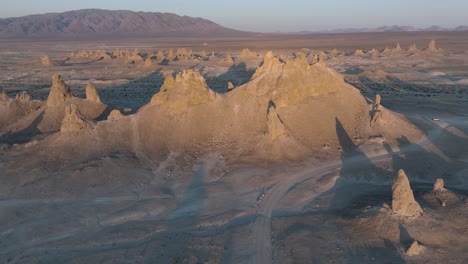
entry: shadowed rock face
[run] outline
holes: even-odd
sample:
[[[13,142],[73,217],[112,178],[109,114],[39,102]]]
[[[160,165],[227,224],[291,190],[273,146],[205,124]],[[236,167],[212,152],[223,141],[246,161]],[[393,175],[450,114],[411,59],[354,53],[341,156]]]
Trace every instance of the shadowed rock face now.
[[[422,210],[419,204],[415,201],[412,189],[411,189],[409,181],[407,176],[404,171],[400,169],[397,176],[394,181],[392,187],[392,211],[398,215],[412,217],[421,215]]]
[[[65,116],[62,122],[61,128],[60,130],[62,133],[79,131],[83,129],[91,127],[94,125],[92,121],[86,119],[80,112],[78,108],[75,104],[70,104],[72,105],[67,106],[65,110]]]
[[[269,134],[271,139],[274,140],[282,136],[286,136],[287,132],[277,112],[276,107],[272,106],[270,106],[268,110],[267,119],[268,134]]]
[[[177,74],[175,78],[171,75],[167,76],[162,87],[160,92],[152,97],[151,104],[167,106],[177,111],[182,111],[192,106],[206,103],[215,99],[216,95],[213,91],[209,89],[203,77],[197,72],[190,69]]]
[[[54,74],[52,79],[53,83],[49,94],[47,102],[47,106],[51,107],[56,106],[63,103],[68,100],[69,100],[74,97],[73,96],[70,89],[65,83],[62,79],[60,75],[56,74]]]

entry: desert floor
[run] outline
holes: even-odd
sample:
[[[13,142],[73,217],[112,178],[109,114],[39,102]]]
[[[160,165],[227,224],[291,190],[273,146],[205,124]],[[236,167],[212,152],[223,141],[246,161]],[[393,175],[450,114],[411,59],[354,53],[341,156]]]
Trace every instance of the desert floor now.
[[[349,151],[345,147],[304,160],[278,163],[225,159],[218,153],[201,153],[196,157],[186,157],[183,153],[173,152],[157,164],[141,158],[137,153],[115,153],[76,162],[60,172],[46,171],[48,164],[38,164],[42,179],[24,183],[41,187],[28,189],[18,185],[18,189],[0,195],[0,263],[468,263],[468,32],[428,33],[327,34],[310,36],[273,36],[248,39],[187,39],[29,40],[0,40],[0,87],[11,97],[26,90],[35,100],[46,100],[54,73],[60,73],[77,97],[85,98],[84,86],[90,81],[96,86],[103,103],[130,115],[149,102],[162,86],[164,75],[190,68],[197,70],[204,76],[209,87],[219,93],[227,92],[228,81],[238,86],[248,82],[266,52],[270,50],[289,59],[297,54],[326,54],[325,64],[343,75],[346,82],[358,88],[362,95],[372,100],[376,94],[382,95],[382,105],[392,111],[402,114],[425,134],[418,142],[401,137],[394,146],[371,139]],[[149,54],[156,51],[183,48],[215,55],[209,59],[172,61],[167,64],[126,63],[113,59],[70,59],[71,53],[83,50],[102,50],[110,52],[118,48]],[[415,220],[394,218],[390,210],[392,181],[399,168],[405,168],[416,198],[425,212]],[[6,154],[0,153],[0,174],[20,177],[21,166],[28,167],[41,152],[16,157],[16,162]],[[229,63],[227,56],[238,57],[244,47],[259,54],[242,63]],[[425,248],[418,256],[408,256],[405,252],[415,239]],[[437,177],[445,180],[447,193],[432,193],[432,184]],[[422,51],[431,39],[435,39],[440,52],[426,53]],[[398,41],[404,53],[380,53],[386,46],[392,49]],[[19,142],[0,142],[19,148],[46,135]],[[414,42],[421,51],[415,55],[405,51]],[[41,63],[42,56],[48,56],[53,64],[48,66]],[[366,53],[373,47],[380,51],[375,57]],[[343,144],[354,141],[343,131]],[[355,49],[363,49],[363,54],[355,54]],[[76,185],[87,190],[74,190]],[[330,55],[335,47],[338,53]]]

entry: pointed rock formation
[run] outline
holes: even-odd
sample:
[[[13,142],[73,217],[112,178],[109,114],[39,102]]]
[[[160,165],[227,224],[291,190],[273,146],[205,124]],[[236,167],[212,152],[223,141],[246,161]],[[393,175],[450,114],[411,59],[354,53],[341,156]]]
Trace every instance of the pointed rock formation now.
[[[369,51],[368,52],[371,56],[375,56],[379,55],[379,51],[376,49],[374,48]]]
[[[411,245],[406,252],[406,255],[409,256],[414,256],[419,255],[422,250],[424,247],[420,245],[419,244],[417,241],[414,241]]]
[[[181,111],[186,109],[191,106],[207,103],[215,99],[217,94],[210,89],[209,89],[204,78],[197,72],[191,69],[188,69],[176,75],[175,79],[171,74],[167,76],[161,89],[160,92],[154,95],[151,100],[151,104],[168,106],[177,111]]]
[[[155,61],[151,58],[149,57],[145,59],[144,62],[145,67],[151,67],[155,65]]]
[[[398,53],[402,52],[402,47],[401,49],[400,43],[397,43],[393,50],[394,53]]]
[[[101,101],[98,93],[96,88],[95,87],[92,83],[88,83],[85,89],[86,93],[86,100],[93,102],[100,103]]]
[[[408,48],[408,52],[412,54],[418,53],[419,51],[419,50],[416,45],[415,43],[413,44]]]
[[[373,102],[373,108],[374,110],[378,110],[380,107],[381,101],[381,97],[378,93],[377,95],[376,93],[375,98]]]
[[[164,52],[161,50],[159,50],[156,55],[156,59],[158,63],[159,63],[165,59],[166,59]]]
[[[228,88],[227,86],[228,91],[230,91],[235,88],[234,84],[233,83],[229,81],[228,84]]]
[[[376,94],[372,107],[371,114],[371,119],[370,126],[373,127],[378,121],[382,119],[381,102],[381,96],[378,94]]]
[[[433,186],[433,191],[436,192],[446,191],[446,189],[444,187],[444,180],[440,178],[436,180]]]
[[[108,120],[117,120],[123,117],[124,117],[119,110],[115,109],[116,110],[112,110],[109,115],[107,119]]]
[[[207,57],[207,52],[204,50],[202,50],[200,54],[200,56],[202,59],[206,59]]]
[[[261,65],[256,71],[252,77],[252,80],[257,78],[258,77],[271,70],[277,69],[282,67],[283,65],[277,57],[275,57],[272,51],[270,51],[266,53],[266,54]]]
[[[83,116],[79,110],[77,105],[73,104],[69,105],[65,108],[65,116],[62,122],[60,130],[63,133],[80,131],[80,130],[92,127],[95,125],[92,121],[88,120]]]
[[[46,56],[41,57],[41,64],[44,66],[49,67],[54,65],[52,61],[50,60],[49,56],[46,55]]]
[[[278,114],[275,105],[274,107],[274,103],[270,103],[270,105],[267,112],[267,123],[268,133],[271,139],[274,140],[282,136],[286,136],[288,134],[283,124],[283,123]]]
[[[301,56],[293,60],[289,60],[282,62],[269,51],[265,56],[262,65],[256,71],[253,76],[251,81],[247,86],[254,87],[256,97],[271,91],[271,95],[270,99],[274,101],[278,107],[293,105],[297,104],[306,99],[311,97],[315,97],[336,92],[345,85],[343,77],[331,69],[327,67],[323,61],[310,65],[305,57]]]
[[[257,59],[259,55],[258,54],[257,52],[251,51],[247,48],[246,48],[242,50],[237,59],[239,61],[248,61],[253,59]]]
[[[7,100],[11,98],[7,95],[7,94],[3,89],[0,89],[0,100]]]
[[[47,102],[47,106],[52,107],[63,103],[68,100],[70,100],[73,96],[70,89],[65,83],[62,79],[60,75],[56,74],[52,77],[53,82],[48,98]]]
[[[431,40],[428,45],[428,46],[424,51],[427,53],[438,53],[438,52],[442,51],[442,50],[436,47],[436,43],[435,40]]]
[[[394,181],[392,187],[392,211],[396,214],[401,216],[412,217],[416,217],[422,214],[422,210],[420,206],[414,198],[413,192],[410,186],[408,178],[404,171],[405,170],[400,169],[397,176]]]

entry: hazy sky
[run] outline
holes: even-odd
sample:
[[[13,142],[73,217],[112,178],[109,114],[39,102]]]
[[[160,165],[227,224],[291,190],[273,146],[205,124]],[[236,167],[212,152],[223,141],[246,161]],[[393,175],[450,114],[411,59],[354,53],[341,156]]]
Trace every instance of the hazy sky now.
[[[468,23],[468,0],[334,0],[227,0],[125,0],[14,0],[0,0],[1,7],[0,14],[2,18],[50,12],[57,12],[88,8],[119,9],[154,12],[169,12],[184,15],[206,18],[225,26],[237,29],[263,32],[313,30],[331,29],[353,27],[375,27],[385,25],[407,25],[421,27],[428,27],[434,25],[452,27]]]

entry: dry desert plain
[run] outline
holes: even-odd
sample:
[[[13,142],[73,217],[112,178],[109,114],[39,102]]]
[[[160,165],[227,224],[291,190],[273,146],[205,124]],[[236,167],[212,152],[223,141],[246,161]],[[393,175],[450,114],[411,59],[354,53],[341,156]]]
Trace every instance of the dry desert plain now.
[[[200,38],[132,39],[0,40],[0,170],[0,263],[468,263],[468,32],[411,32],[264,36],[244,38],[205,39]]]

